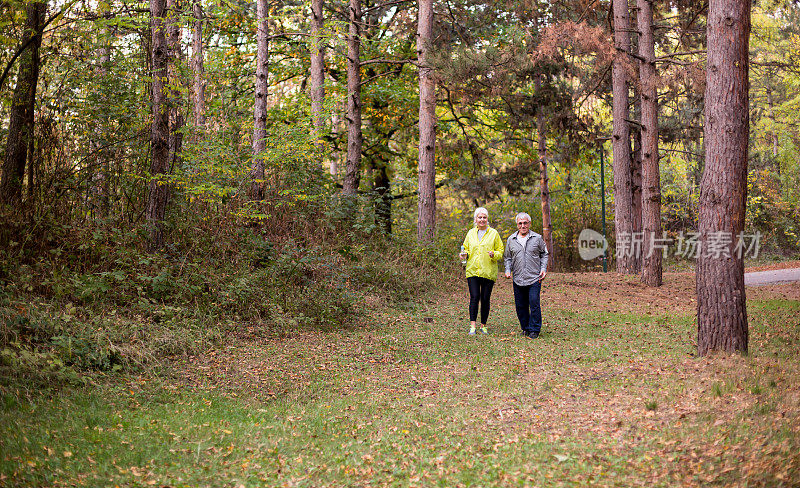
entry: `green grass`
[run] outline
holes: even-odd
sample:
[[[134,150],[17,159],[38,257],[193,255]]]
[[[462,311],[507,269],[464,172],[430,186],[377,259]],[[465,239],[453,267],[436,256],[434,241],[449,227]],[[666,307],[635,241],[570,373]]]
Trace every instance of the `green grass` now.
[[[171,374],[130,376],[85,386],[23,394],[6,388],[0,406],[0,484],[12,486],[174,486],[726,486],[790,486],[800,478],[800,453],[797,356],[800,351],[800,303],[784,300],[750,302],[751,348],[748,356],[694,358],[694,317],[669,313],[645,315],[598,312],[545,302],[545,325],[540,339],[532,341],[519,335],[507,285],[500,285],[495,293],[489,336],[466,336],[465,299],[459,294],[399,310],[385,310],[373,316],[371,325],[298,333],[251,342],[231,341],[211,355],[174,362]]]

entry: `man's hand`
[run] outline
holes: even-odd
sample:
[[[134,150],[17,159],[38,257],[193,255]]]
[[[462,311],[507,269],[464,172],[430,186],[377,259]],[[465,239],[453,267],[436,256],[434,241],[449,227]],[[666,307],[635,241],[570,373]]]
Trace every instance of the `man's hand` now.
[[[507,271],[505,272],[505,276],[507,279],[511,278],[511,273]]]
[[[540,273],[539,277],[539,281],[544,281],[545,278],[547,274],[547,272],[546,270],[542,270]]]

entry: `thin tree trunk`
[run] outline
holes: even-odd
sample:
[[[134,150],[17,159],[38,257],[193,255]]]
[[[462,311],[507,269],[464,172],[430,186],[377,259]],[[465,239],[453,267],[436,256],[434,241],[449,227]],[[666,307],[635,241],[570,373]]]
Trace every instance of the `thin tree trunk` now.
[[[652,0],[638,0],[638,18],[640,66],[640,77],[642,108],[642,214],[644,236],[642,250],[643,258],[641,279],[646,285],[655,287],[662,285],[662,251],[656,248],[656,239],[662,239],[662,232],[660,216],[661,199],[658,145],[658,105],[656,87],[656,77],[653,24]]]
[[[702,356],[716,350],[731,352],[748,350],[748,324],[747,320],[743,257],[735,248],[737,240],[744,229],[746,203],[749,124],[748,95],[749,88],[748,59],[751,3],[747,0],[710,0],[707,33],[708,50],[705,116],[705,130],[706,164],[701,183],[699,206],[700,255],[697,262],[698,327],[698,353]]]
[[[392,232],[392,209],[391,186],[391,182],[388,175],[388,166],[387,161],[379,161],[373,168],[375,172],[373,187],[373,191],[375,191],[378,197],[375,206],[375,214],[377,223],[382,229],[384,235],[390,236]]]
[[[22,189],[29,146],[34,134],[35,106],[40,64],[40,56],[39,51],[42,39],[42,32],[47,3],[30,3],[25,10],[27,15],[22,44],[31,43],[19,59],[19,68],[17,84],[13,96],[9,119],[9,125],[0,184],[0,201],[20,208],[22,201]]]
[[[631,274],[635,272],[633,264],[633,254],[630,244],[633,230],[630,134],[629,117],[629,79],[627,71],[627,57],[630,49],[629,12],[627,0],[613,0],[614,38],[616,53],[612,66],[612,114],[613,118],[612,137],[614,187],[616,247],[616,268],[618,273]]]
[[[252,182],[250,191],[252,200],[264,200],[264,187],[265,169],[262,154],[266,148],[267,108],[269,55],[268,32],[268,0],[257,0],[257,54],[254,107],[254,128],[252,142],[253,156],[254,160],[251,174]]]
[[[542,221],[542,236],[545,242],[550,258],[548,261],[548,269],[552,270],[555,264],[555,258],[554,245],[552,235],[552,225],[550,207],[550,200],[548,170],[546,136],[544,114],[542,108],[544,107],[540,105],[536,123],[538,138],[538,154],[540,174],[540,190]],[[541,89],[541,74],[535,80],[535,88],[538,93]]]
[[[206,129],[205,102],[205,90],[206,84],[204,70],[204,53],[203,36],[204,16],[201,0],[193,0],[193,14],[194,18],[192,36],[192,58],[193,86],[193,112],[194,122],[196,129],[202,136]]]
[[[324,26],[323,0],[312,0],[311,47],[310,86],[312,121],[315,132],[314,137],[318,141],[325,135],[324,102],[325,90],[324,86],[325,76],[325,39],[322,33]],[[330,174],[335,175],[337,171],[335,160],[331,159],[330,168]]]
[[[435,156],[436,126],[437,122],[435,113],[436,103],[435,83],[433,70],[428,61],[428,53],[432,39],[433,15],[433,0],[419,0],[419,4],[417,39],[417,57],[419,65],[419,158],[418,167],[419,189],[418,220],[417,235],[419,244],[429,244],[434,240],[436,203],[435,186]]]
[[[95,185],[95,193],[99,198],[101,216],[104,218],[108,217],[110,210],[110,186],[109,149],[107,148],[106,131],[109,126],[110,117],[105,112],[101,117],[101,123],[102,129],[100,133],[104,136],[97,142],[94,150],[97,157],[97,171]],[[99,50],[98,62],[100,66],[99,73],[104,80],[108,73],[108,67],[111,61],[111,32],[108,26],[105,24],[101,30],[101,36],[103,45]],[[103,4],[102,8],[104,13],[110,12],[110,6]]]
[[[771,78],[768,76],[766,81],[768,85],[766,89],[768,108],[768,114],[770,119],[774,122],[776,122],[776,118],[774,109],[773,92],[771,85]],[[780,174],[780,166],[776,159],[779,152],[779,140],[777,131],[773,129],[771,132],[772,146],[773,164],[775,164],[778,174]]]
[[[642,212],[642,134],[640,129],[632,130],[633,148],[631,163],[631,180],[632,186],[631,190],[632,196],[632,231],[634,236],[639,236],[643,233]],[[638,90],[634,90],[634,116],[636,121],[641,121],[641,100]],[[633,255],[631,263],[634,273],[640,274],[642,265],[642,258],[641,251]]]
[[[347,112],[348,134],[347,158],[343,186],[343,193],[350,195],[356,195],[359,184],[362,145],[363,141],[362,135],[360,62],[361,5],[359,0],[349,0],[349,27],[347,65]]]
[[[642,134],[641,130],[642,110],[641,90],[638,82],[632,85],[633,98],[633,118],[638,124],[630,130],[633,142],[633,148],[631,160],[632,226],[633,236],[639,236],[635,238],[640,240],[643,232],[642,215]],[[632,259],[631,263],[635,274],[641,273],[642,259],[641,248],[638,252],[634,253]],[[631,53],[638,53],[638,37],[633,36],[631,37],[637,41],[631,45]]]
[[[173,62],[169,65],[169,80],[171,88],[169,101],[170,113],[170,173],[180,167],[183,136],[182,130],[185,124],[185,120],[181,110],[182,98],[180,87],[182,80],[180,74],[180,66],[184,65],[185,59],[182,47],[182,39],[181,30],[179,25],[178,4],[177,0],[167,0],[168,18],[167,36],[168,48],[170,52],[170,58]]]
[[[152,252],[164,246],[164,221],[169,191],[168,186],[163,178],[169,171],[169,114],[166,87],[168,79],[169,52],[166,39],[165,0],[150,0],[152,65],[152,104],[153,120],[151,128],[151,138],[152,156],[150,168],[150,180],[146,213],[146,217],[150,230],[150,238],[149,247]]]

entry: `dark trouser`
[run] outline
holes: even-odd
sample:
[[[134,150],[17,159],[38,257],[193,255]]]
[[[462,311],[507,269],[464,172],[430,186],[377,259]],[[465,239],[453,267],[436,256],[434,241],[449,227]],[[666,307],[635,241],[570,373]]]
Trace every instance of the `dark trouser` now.
[[[490,306],[490,298],[494,282],[486,278],[478,277],[469,277],[467,279],[470,297],[469,308],[470,322],[476,321],[478,310],[478,304],[480,301],[481,320],[481,324],[486,324],[488,318]]]
[[[537,282],[529,286],[520,286],[514,283],[513,287],[516,311],[523,332],[528,333],[539,333],[542,325],[540,301],[541,282]]]

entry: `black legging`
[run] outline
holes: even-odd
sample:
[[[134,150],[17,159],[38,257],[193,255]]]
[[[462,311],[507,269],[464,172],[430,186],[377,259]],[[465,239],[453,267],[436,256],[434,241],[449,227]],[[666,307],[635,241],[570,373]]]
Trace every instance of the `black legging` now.
[[[478,277],[469,277],[467,279],[470,296],[469,313],[471,322],[476,321],[478,310],[478,304],[480,300],[481,318],[481,324],[485,325],[488,318],[490,306],[490,298],[494,282],[486,278]]]

